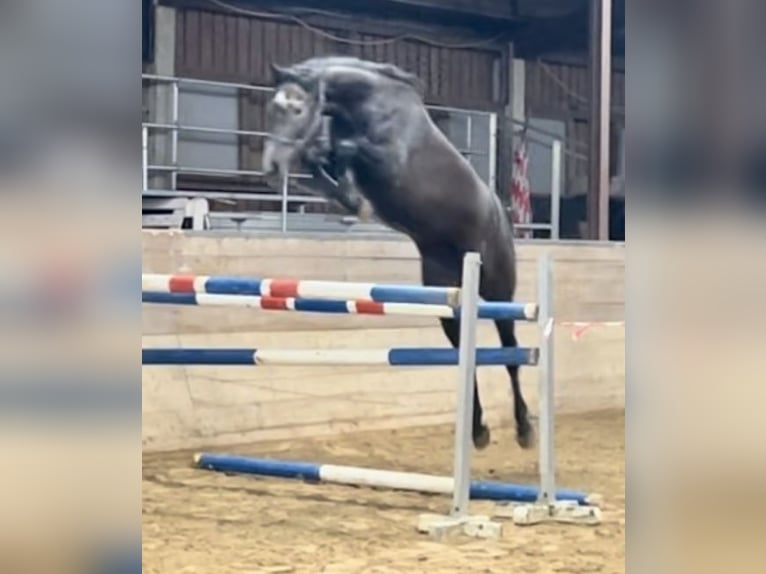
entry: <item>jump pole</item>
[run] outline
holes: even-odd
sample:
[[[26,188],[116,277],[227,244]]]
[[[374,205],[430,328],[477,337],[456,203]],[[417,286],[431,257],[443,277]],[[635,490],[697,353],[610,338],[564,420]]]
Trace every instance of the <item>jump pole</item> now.
[[[189,293],[154,291],[142,291],[142,303],[194,306],[222,306],[243,307],[264,310],[341,314],[419,316],[459,319],[461,311],[460,307],[436,304],[381,302],[370,300],[347,300],[229,294],[207,293]],[[526,303],[482,301],[478,306],[478,318],[483,319],[507,319],[529,321],[536,321],[539,309],[535,303]]]
[[[448,348],[428,348],[407,347],[384,349],[264,349],[242,348],[156,348],[142,349],[142,365],[175,365],[260,366],[311,365],[315,366],[328,365],[385,365],[395,367],[446,366],[460,364],[459,350]],[[539,350],[536,348],[500,347],[496,348],[475,348],[472,359],[476,363],[484,366],[527,365],[537,365]]]
[[[374,487],[433,494],[454,495],[454,477],[408,472],[392,471],[371,468],[317,463],[313,462],[279,460],[221,453],[203,453],[194,454],[194,463],[198,468],[225,473],[253,475],[300,480],[311,482]],[[469,499],[477,500],[535,502],[539,495],[539,487],[494,481],[475,480],[470,482]],[[586,504],[589,499],[589,494],[574,490],[562,489],[557,492],[558,499],[575,501],[579,504]]]
[[[459,306],[460,300],[460,289],[456,287],[436,287],[412,285],[383,284],[273,278],[258,278],[222,276],[157,274],[142,273],[142,292],[177,293],[201,293],[225,295],[249,295],[288,298],[292,297],[303,298],[357,300],[368,300],[381,303],[409,303],[435,305]]]

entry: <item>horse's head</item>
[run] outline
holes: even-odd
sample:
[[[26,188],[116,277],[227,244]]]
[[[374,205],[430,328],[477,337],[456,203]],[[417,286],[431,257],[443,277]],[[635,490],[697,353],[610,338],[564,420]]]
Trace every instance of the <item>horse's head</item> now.
[[[322,134],[323,116],[333,117],[334,129],[343,131],[342,137],[352,137],[368,129],[370,125],[379,124],[375,115],[390,115],[386,110],[402,104],[406,91],[416,95],[419,86],[417,78],[390,64],[382,64],[349,57],[316,57],[285,68],[272,65],[275,81],[275,93],[268,106],[269,136],[264,150],[263,163],[264,171],[268,174],[278,170],[284,174],[292,160],[310,144],[315,143]]]
[[[315,138],[321,132],[324,103],[324,90],[321,78],[307,70],[296,67],[286,68],[272,65],[275,82],[275,92],[267,107],[267,117],[269,133],[264,147],[263,160],[263,170],[268,175],[278,171],[282,174],[286,174],[290,163],[296,155],[302,151],[306,144]]]

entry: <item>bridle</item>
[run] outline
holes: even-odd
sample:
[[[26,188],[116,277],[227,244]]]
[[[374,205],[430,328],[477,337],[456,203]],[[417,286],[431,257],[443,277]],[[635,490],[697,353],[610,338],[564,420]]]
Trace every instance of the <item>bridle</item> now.
[[[304,149],[309,142],[318,141],[325,144],[331,141],[329,118],[324,114],[326,107],[325,84],[324,79],[319,79],[318,83],[316,101],[314,105],[314,111],[310,122],[303,136],[295,138],[290,138],[269,133],[264,137],[268,140],[276,142],[282,145],[300,150]],[[319,165],[313,166],[319,175],[333,185],[337,187],[340,183],[329,174],[323,165]]]
[[[317,95],[312,118],[303,136],[295,138],[290,138],[269,133],[265,135],[265,139],[276,142],[282,145],[295,148],[302,149],[311,141],[318,137],[329,142],[329,126],[325,119],[324,113],[326,100],[325,95],[325,81],[319,78],[317,90]]]

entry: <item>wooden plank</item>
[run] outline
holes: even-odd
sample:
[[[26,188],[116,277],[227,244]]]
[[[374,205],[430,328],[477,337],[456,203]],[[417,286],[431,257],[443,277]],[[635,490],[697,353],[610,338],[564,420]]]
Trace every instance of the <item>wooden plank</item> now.
[[[225,75],[225,71],[227,67],[226,49],[228,40],[226,32],[226,16],[222,14],[216,13],[213,17],[213,69],[209,71],[216,76],[220,76]]]
[[[200,15],[200,34],[199,38],[200,46],[200,60],[198,72],[207,74],[214,68],[214,15],[203,11]]]
[[[358,429],[395,428],[437,421],[448,423],[453,420],[454,368],[425,369],[276,367],[267,369],[212,368],[146,368],[143,374],[143,444],[149,450],[225,445],[246,441],[346,432]],[[143,312],[143,346],[255,346],[291,348],[375,347],[432,345],[445,347],[446,341],[437,322],[426,318],[335,316],[204,308],[180,308],[145,306]],[[380,282],[393,278],[418,282],[418,255],[410,243],[342,238],[268,238],[204,236],[178,232],[143,232],[144,270],[175,271],[190,263],[215,273],[293,270],[294,275],[356,280],[364,278]],[[554,255],[554,298],[557,320],[611,320],[624,318],[624,249],[611,246],[522,244],[518,246],[519,268],[518,300],[532,299],[536,284],[535,259],[546,250]],[[558,326],[556,340],[557,409],[577,411],[624,405],[624,327],[592,327],[579,341],[572,341],[570,327]],[[488,368],[480,370],[479,383],[489,421],[509,421],[511,416],[507,376],[503,368]],[[534,412],[536,368],[523,368],[522,377],[528,402]],[[518,324],[519,343],[533,345],[537,340],[536,325]],[[479,344],[497,345],[497,336],[491,323],[484,322],[479,329]]]
[[[181,59],[182,65],[178,70],[178,73],[191,73],[192,70],[198,70],[201,66],[201,13],[194,11],[183,11],[184,17],[184,25],[185,31],[183,37],[184,41]]]
[[[180,252],[185,254],[252,258],[257,257],[302,257],[309,258],[320,256],[339,258],[357,257],[362,258],[416,260],[419,254],[413,243],[408,240],[396,239],[373,240],[361,238],[323,236],[307,237],[208,235],[190,233],[172,234],[162,238],[154,232],[142,232],[143,252],[150,252],[159,240],[159,251],[166,251],[171,244]],[[517,248],[518,261],[535,261],[543,252],[550,251],[556,261],[624,261],[625,250],[623,245],[567,244],[558,244],[550,246],[540,244],[518,243]]]
[[[272,80],[270,71],[268,68],[268,62],[273,61],[278,64],[282,65],[286,65],[286,55],[280,49],[278,34],[279,25],[271,21],[263,22],[263,48],[262,57],[268,78],[269,84]]]
[[[170,408],[154,395],[160,385],[148,385],[146,379],[151,370],[145,370],[143,443],[151,450],[171,448],[192,448],[206,444],[226,444],[270,438],[293,438],[307,432],[326,434],[371,428],[399,428],[410,425],[428,424],[435,419],[450,424],[454,416],[454,369],[382,370],[361,373],[342,369],[328,370],[325,374],[282,369],[282,375],[275,377],[265,370],[240,372],[240,380],[234,380],[234,371],[221,369],[189,370],[174,379],[177,391],[192,387],[188,397],[182,397]],[[558,412],[577,412],[624,405],[624,332],[595,331],[583,340],[573,343],[564,332],[556,335],[557,408]],[[509,422],[513,408],[508,395],[507,376],[502,369],[481,370],[478,377],[489,421]],[[527,401],[533,413],[536,409],[536,369],[526,368],[522,373]],[[163,369],[165,375],[176,371]]]
[[[268,85],[272,82],[267,64],[264,57],[264,47],[265,39],[264,22],[256,19],[249,19],[250,33],[250,75],[251,81],[264,85]]]

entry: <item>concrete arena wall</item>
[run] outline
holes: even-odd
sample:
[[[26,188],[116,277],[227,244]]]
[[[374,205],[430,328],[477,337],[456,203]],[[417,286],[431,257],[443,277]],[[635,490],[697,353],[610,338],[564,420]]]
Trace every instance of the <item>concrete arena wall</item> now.
[[[260,368],[218,367],[152,367],[143,369],[143,447],[148,451],[222,446],[263,440],[453,422],[457,371],[453,368],[400,369],[361,367],[291,367]],[[143,272],[179,272],[383,282],[419,282],[419,260],[412,244],[402,240],[314,237],[229,236],[147,231],[143,232]],[[143,305],[143,346],[238,346],[296,348],[422,346],[444,346],[446,342],[437,321],[423,318],[319,315],[225,308],[181,307]],[[518,245],[519,281],[516,300],[535,301],[537,256],[548,249],[554,257],[555,312],[558,321],[622,321],[624,317],[624,249],[618,245]],[[624,327],[593,327],[578,341],[571,340],[571,328],[557,327],[555,354],[557,411],[581,411],[624,406]],[[479,371],[480,390],[489,422],[509,421],[512,416],[511,396],[504,368],[486,366]],[[532,411],[536,411],[537,369],[522,369],[523,387]],[[491,323],[482,322],[479,339],[481,344],[497,347],[498,341]],[[534,326],[519,324],[519,343],[530,346],[538,344]]]

